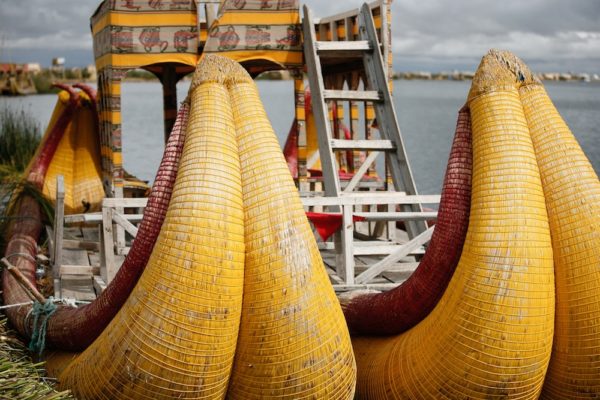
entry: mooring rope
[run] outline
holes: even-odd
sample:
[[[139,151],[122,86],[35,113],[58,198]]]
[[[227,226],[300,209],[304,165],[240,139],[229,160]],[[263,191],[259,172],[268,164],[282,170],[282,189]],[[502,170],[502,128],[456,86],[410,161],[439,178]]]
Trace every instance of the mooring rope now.
[[[54,302],[53,297],[49,297],[48,301],[43,304],[37,301],[33,302],[32,314],[34,318],[33,323],[33,329],[29,346],[29,348],[32,352],[36,352],[40,355],[44,352],[46,332],[48,318],[57,310],[57,306]]]

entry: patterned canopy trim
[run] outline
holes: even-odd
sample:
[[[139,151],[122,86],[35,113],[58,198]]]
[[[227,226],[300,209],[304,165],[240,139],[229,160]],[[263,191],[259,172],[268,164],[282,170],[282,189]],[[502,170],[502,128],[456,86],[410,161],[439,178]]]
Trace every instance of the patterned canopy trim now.
[[[103,30],[94,37],[94,48],[95,58],[98,59],[107,54],[149,54],[172,53],[185,53],[196,54],[198,46],[198,32],[196,27],[192,26],[147,26],[143,27],[123,26],[110,26]]]

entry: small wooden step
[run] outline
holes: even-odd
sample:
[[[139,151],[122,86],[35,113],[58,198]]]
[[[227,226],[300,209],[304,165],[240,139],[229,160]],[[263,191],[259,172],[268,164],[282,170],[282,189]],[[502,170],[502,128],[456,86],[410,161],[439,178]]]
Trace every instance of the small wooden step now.
[[[396,149],[395,145],[389,140],[376,140],[372,139],[366,140],[352,140],[336,139],[332,139],[331,144],[332,150],[360,150],[383,151],[388,151]]]
[[[364,52],[373,50],[373,47],[369,41],[365,40],[359,41],[316,41],[315,46],[316,50],[320,58],[327,59],[327,58],[344,59],[362,58]]]
[[[383,97],[379,91],[347,90],[323,90],[323,96],[324,100],[351,101],[370,101],[377,102],[382,101]]]

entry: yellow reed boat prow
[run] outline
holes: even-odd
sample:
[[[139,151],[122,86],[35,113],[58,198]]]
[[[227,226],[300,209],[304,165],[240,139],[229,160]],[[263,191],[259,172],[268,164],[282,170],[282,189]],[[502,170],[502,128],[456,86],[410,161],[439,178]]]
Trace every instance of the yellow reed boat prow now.
[[[71,121],[67,126],[49,165],[46,174],[43,187],[43,192],[46,197],[55,200],[57,179],[59,175],[63,176],[65,187],[65,200],[64,205],[66,214],[78,213],[99,210],[105,194],[101,178],[100,151],[98,128],[96,121],[96,110],[92,103],[96,99],[90,99],[86,93],[80,91],[78,103]]]
[[[536,158],[518,88],[527,79],[516,58],[502,52],[492,52],[485,56],[475,77],[469,103],[472,118],[473,140],[473,183],[471,212],[468,232],[459,264],[443,297],[428,317],[411,330],[398,336],[383,338],[358,337],[353,339],[358,369],[358,398],[379,399],[431,399],[438,398],[461,399],[506,398],[533,399],[539,396],[551,353],[554,324],[554,271],[550,232],[543,189]]]
[[[190,89],[190,112],[179,170],[165,219],[151,257],[137,285],[119,312],[97,340],[72,362],[60,375],[61,387],[71,389],[79,399],[114,398],[227,398],[352,399],[355,386],[355,364],[348,331],[344,323],[342,312],[329,281],[289,171],[260,101],[255,84],[238,63],[219,56],[206,56],[199,65]],[[256,180],[270,179],[268,189]]]

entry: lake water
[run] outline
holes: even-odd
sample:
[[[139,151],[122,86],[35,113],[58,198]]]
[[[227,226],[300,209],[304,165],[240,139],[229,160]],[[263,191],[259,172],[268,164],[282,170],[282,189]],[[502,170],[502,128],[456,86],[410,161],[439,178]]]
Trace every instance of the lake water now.
[[[457,112],[464,103],[471,82],[443,81],[401,81],[394,82],[394,97],[400,125],[418,190],[423,194],[434,194],[440,191],[456,121]],[[123,149],[124,165],[129,172],[145,180],[153,181],[162,154],[163,142],[161,85],[156,82],[125,82],[122,87]],[[600,84],[553,82],[544,84],[556,106],[581,144],[596,171],[600,171]],[[293,85],[292,81],[257,81],[262,100],[281,143],[285,140],[294,116]],[[10,107],[23,108],[37,119],[44,129],[50,118],[56,99],[54,94],[12,98],[0,97],[0,107],[7,103]],[[178,100],[184,100],[190,82],[181,82],[178,86]]]

